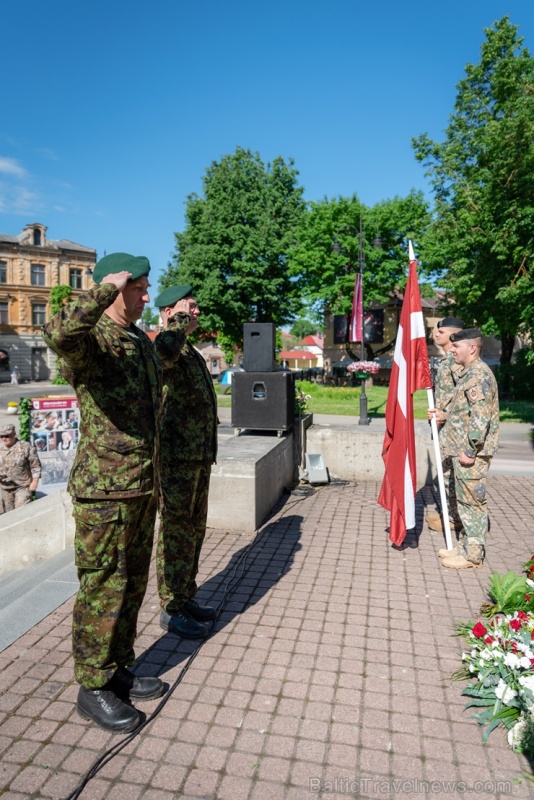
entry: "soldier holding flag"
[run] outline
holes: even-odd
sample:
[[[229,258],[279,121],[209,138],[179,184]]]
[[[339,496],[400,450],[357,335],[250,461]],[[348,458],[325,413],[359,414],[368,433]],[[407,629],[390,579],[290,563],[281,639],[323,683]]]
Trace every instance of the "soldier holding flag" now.
[[[442,348],[445,354],[440,361],[436,372],[434,388],[435,407],[444,413],[444,419],[437,422],[441,429],[445,423],[448,407],[453,397],[458,374],[462,367],[454,362],[450,336],[465,328],[464,322],[460,319],[455,317],[448,317],[439,321],[434,329],[433,336],[436,345]],[[444,474],[448,473],[449,477],[447,486],[448,492],[448,506],[451,525],[458,532],[462,530],[462,525],[458,515],[456,504],[456,496],[450,462],[442,453],[443,469]],[[439,531],[443,530],[441,514],[437,512],[426,514],[426,522],[431,530]],[[428,411],[429,418],[432,416],[434,409]],[[440,443],[442,438],[440,433]]]
[[[466,534],[453,550],[444,549],[439,551],[443,567],[454,569],[478,568],[483,564],[488,521],[486,494],[486,480],[492,456],[496,452],[498,443],[499,408],[497,384],[492,371],[481,359],[482,336],[478,329],[463,329],[451,335],[452,351],[454,362],[461,367],[453,397],[448,407],[447,420],[442,436],[442,452],[451,459],[459,516]],[[442,421],[445,416],[444,411],[436,410],[436,417]]]

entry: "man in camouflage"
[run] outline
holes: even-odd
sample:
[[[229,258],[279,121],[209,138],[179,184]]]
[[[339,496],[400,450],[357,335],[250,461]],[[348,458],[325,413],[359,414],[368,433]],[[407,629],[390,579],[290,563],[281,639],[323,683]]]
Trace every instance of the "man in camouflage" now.
[[[77,703],[78,713],[110,732],[130,732],[141,722],[137,709],[123,701],[150,700],[163,693],[163,683],[157,678],[135,676],[127,667],[134,663],[134,645],[138,614],[146,589],[153,538],[156,507],[154,466],[156,419],[160,386],[159,372],[150,339],[132,323],[141,317],[148,295],[149,259],[116,252],[98,261],[92,277],[97,285],[66,306],[43,327],[44,342],[61,358],[61,370],[76,391],[80,410],[80,438],[68,485],[72,497],[75,522],[75,557],[80,585],[73,612],[73,653],[76,679],[80,684]]]
[[[163,370],[163,398],[160,422],[160,524],[156,558],[158,585],[161,607],[160,625],[165,630],[189,639],[204,638],[208,633],[207,623],[216,618],[215,608],[200,605],[194,598],[197,591],[196,577],[206,526],[211,465],[215,462],[217,450],[217,402],[212,380],[204,360],[186,337],[198,326],[197,318],[200,312],[189,286],[176,286],[164,290],[154,301],[160,312],[164,329],[155,339],[155,349]]]
[[[448,407],[446,424],[443,433],[443,452],[451,458],[459,515],[466,534],[452,551],[443,549],[438,552],[443,566],[452,569],[480,568],[484,559],[488,520],[486,494],[486,481],[491,459],[498,445],[499,407],[496,379],[490,369],[480,358],[482,343],[481,332],[475,329],[465,329],[451,335],[452,351],[455,363],[461,366],[453,397]],[[436,411],[436,416],[443,419],[443,412]]]
[[[35,448],[28,443],[18,440],[14,425],[8,424],[0,428],[0,513],[4,513],[24,505],[30,502],[32,493],[36,490],[41,476],[41,465]]]
[[[453,396],[458,372],[463,368],[454,362],[450,339],[452,334],[464,329],[464,323],[460,318],[448,317],[439,321],[434,329],[433,336],[435,343],[443,350],[445,355],[440,359],[434,382],[434,393],[435,407],[443,413],[444,419],[438,422],[440,429],[440,449],[441,451],[443,438],[441,434],[446,420],[447,410]],[[450,459],[442,455],[442,465],[447,495],[447,504],[451,527],[457,531],[462,531],[462,526],[458,514],[453,474],[452,473]],[[431,513],[426,514],[426,522],[431,530],[443,531],[441,513]]]

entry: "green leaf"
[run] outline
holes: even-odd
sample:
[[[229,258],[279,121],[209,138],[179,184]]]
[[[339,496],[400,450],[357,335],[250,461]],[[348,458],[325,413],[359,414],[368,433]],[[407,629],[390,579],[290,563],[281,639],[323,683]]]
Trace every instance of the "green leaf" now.
[[[493,719],[487,726],[484,731],[482,737],[482,743],[486,743],[491,732],[501,724],[499,719]]]
[[[493,699],[489,698],[476,698],[472,700],[464,706],[464,710],[472,707],[492,707],[493,709],[494,703],[494,694]]]

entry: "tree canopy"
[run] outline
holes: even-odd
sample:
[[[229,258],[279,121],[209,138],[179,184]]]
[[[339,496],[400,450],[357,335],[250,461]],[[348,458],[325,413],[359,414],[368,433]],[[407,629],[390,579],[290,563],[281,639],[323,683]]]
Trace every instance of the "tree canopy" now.
[[[435,195],[435,215],[424,245],[425,264],[431,266],[438,281],[454,298],[456,312],[469,323],[481,327],[484,333],[498,335],[502,341],[502,362],[510,361],[515,336],[518,332],[531,333],[534,327],[534,285],[532,278],[534,243],[534,60],[518,35],[518,28],[505,16],[486,31],[479,64],[466,64],[465,76],[458,85],[455,105],[442,143],[437,143],[424,134],[413,140],[416,158],[425,164]]]
[[[72,288],[67,285],[59,284],[59,285],[52,287],[50,291],[50,314],[52,318],[66,303],[70,302],[72,295]]]
[[[360,215],[363,228],[363,263],[364,303],[374,300],[384,302],[397,286],[404,286],[408,260],[407,241],[411,237],[417,246],[429,221],[428,210],[422,193],[413,191],[407,197],[385,200],[372,207],[365,207],[355,195],[350,198],[338,198],[311,203],[303,218],[297,234],[297,243],[290,254],[290,269],[299,290],[303,306],[311,307],[315,311],[317,320],[322,320],[325,308],[336,314],[350,312],[354,286],[355,274],[359,269]]]
[[[304,317],[300,317],[295,320],[290,329],[290,334],[297,339],[303,339],[310,335],[314,335],[317,333],[318,327],[315,323]]]
[[[160,320],[160,316],[158,310],[149,306],[146,306],[142,314],[141,320],[145,326],[150,327],[158,325]]]
[[[210,165],[203,179],[203,197],[192,193],[186,201],[186,225],[183,232],[174,234],[176,245],[171,264],[161,280],[161,289],[176,284],[188,284],[192,286],[202,312],[199,318],[200,331],[220,334],[224,342],[241,343],[243,322],[251,321],[271,321],[280,327],[294,319],[296,306],[295,289],[287,269],[288,253],[295,239],[295,233],[305,207],[301,189],[297,182],[298,173],[290,159],[286,164],[282,157],[275,158],[272,164],[264,164],[258,153],[238,147],[235,152]]]

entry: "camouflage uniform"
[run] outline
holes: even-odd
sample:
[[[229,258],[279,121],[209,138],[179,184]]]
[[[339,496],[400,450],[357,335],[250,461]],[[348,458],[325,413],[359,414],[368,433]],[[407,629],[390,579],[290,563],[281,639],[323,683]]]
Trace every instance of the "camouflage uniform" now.
[[[68,484],[73,500],[73,513],[76,523],[75,556],[80,584],[73,613],[73,650],[76,679],[85,687],[95,689],[105,685],[120,666],[132,665],[138,612],[146,589],[153,538],[156,504],[153,462],[155,447],[155,420],[158,409],[159,373],[149,338],[134,325],[124,329],[104,313],[120,293],[112,284],[102,284],[84,294],[67,306],[42,328],[45,342],[61,359],[63,373],[76,391],[80,409],[80,438]]]
[[[35,449],[27,442],[17,440],[13,446],[9,447],[0,442],[0,488],[1,492],[0,499],[0,513],[4,513],[29,503],[31,499],[29,487],[32,480],[41,476],[41,465]]]
[[[459,553],[473,563],[478,564],[483,561],[485,541],[488,525],[486,493],[486,480],[492,456],[497,451],[499,416],[498,393],[495,378],[490,368],[478,358],[458,372],[458,380],[452,400],[448,407],[447,420],[443,433],[443,448],[446,455],[451,457],[456,491],[459,515],[465,531],[465,537],[459,541]],[[475,463],[468,467],[460,464],[459,457],[462,453],[475,459]]]
[[[453,359],[452,351],[450,349],[440,361],[436,374],[434,389],[435,399],[435,407],[446,414],[454,393],[458,375],[462,368]],[[439,428],[440,448],[445,487],[447,496],[448,510],[449,516],[456,522],[460,520],[457,504],[456,492],[451,460],[443,453],[443,424]]]
[[[160,424],[160,524],[156,560],[159,596],[162,609],[170,614],[178,612],[197,592],[196,577],[206,526],[211,465],[215,462],[217,450],[217,400],[211,377],[204,360],[187,339],[186,332],[190,319],[189,315],[180,313],[169,319],[168,327],[155,338],[155,350],[163,368],[163,397]]]

